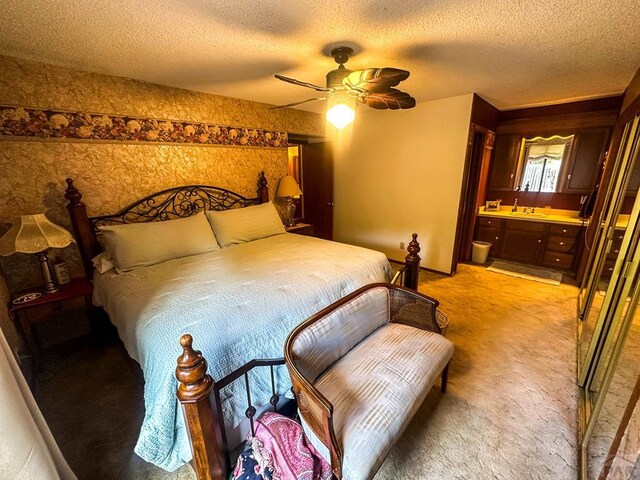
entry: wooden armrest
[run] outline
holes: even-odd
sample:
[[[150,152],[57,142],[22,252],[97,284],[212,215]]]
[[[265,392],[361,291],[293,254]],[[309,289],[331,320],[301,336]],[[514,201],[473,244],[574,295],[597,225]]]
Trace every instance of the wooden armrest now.
[[[319,440],[326,446],[330,454],[333,474],[340,480],[341,477],[342,451],[337,441],[333,425],[333,406],[322,394],[298,369],[292,354],[293,350],[292,345],[293,341],[302,329],[303,324],[299,326],[289,335],[285,347],[285,359],[292,383],[300,415]]]

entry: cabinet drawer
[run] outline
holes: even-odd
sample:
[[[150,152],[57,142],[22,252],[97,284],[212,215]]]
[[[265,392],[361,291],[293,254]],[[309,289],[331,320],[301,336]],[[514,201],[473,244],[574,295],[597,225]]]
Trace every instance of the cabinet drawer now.
[[[622,241],[624,237],[625,231],[623,230],[615,230],[612,239],[612,243],[611,252],[615,249],[619,249],[622,243]]]
[[[575,243],[575,239],[569,237],[549,236],[546,246],[546,250],[552,252],[563,253],[567,253],[571,252],[574,248]]]
[[[580,231],[582,227],[577,225],[571,225],[555,224],[550,226],[550,235],[555,236],[576,237]]]
[[[545,252],[543,261],[543,265],[554,268],[569,269],[573,266],[574,255],[562,253],[549,252]]]
[[[602,276],[607,278],[612,276],[613,270],[615,266],[616,260],[615,258],[610,260],[608,257],[607,260],[604,265],[602,272]]]
[[[507,230],[515,230],[529,232],[537,232],[539,233],[544,232],[546,223],[523,220],[507,220]]]
[[[610,251],[607,255],[607,260],[611,260],[615,261],[617,258],[620,252],[620,245],[615,245],[615,242],[611,247]]]
[[[502,226],[503,220],[499,218],[495,218],[478,216],[478,225],[483,226],[499,228]]]

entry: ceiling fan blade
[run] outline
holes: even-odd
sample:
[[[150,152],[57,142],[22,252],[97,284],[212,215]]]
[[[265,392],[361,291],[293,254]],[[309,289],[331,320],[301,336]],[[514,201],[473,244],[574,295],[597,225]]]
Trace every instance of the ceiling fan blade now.
[[[356,91],[361,94],[367,92],[378,92],[387,91],[392,87],[397,85],[402,81],[408,78],[410,74],[408,71],[389,67],[383,68],[370,68],[363,70],[353,72],[343,79],[343,85],[348,90]]]
[[[313,89],[317,91],[326,92],[330,92],[334,90],[330,88],[322,87],[307,82],[303,82],[292,78],[277,74],[276,73],[275,78],[292,84],[309,88]]]
[[[392,110],[413,108],[416,104],[416,100],[407,93],[394,89],[389,89],[387,92],[371,93],[364,97],[364,102],[370,107],[376,109],[392,109]]]
[[[284,105],[282,105],[271,107],[270,106],[270,110],[274,109],[278,109],[291,107],[310,102],[314,101],[318,101],[325,100],[328,98],[325,96],[321,97],[318,97],[312,98],[302,101],[291,103]]]

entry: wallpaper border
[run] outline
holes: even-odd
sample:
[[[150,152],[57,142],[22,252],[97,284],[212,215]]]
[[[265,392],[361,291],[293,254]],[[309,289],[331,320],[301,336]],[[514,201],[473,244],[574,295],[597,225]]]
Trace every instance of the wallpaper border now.
[[[226,146],[276,148],[288,148],[288,134],[285,132],[179,120],[173,120],[125,115],[100,114],[14,106],[0,105],[0,137],[35,140],[70,140],[90,142],[115,142],[149,144],[180,144],[209,146],[213,145]]]

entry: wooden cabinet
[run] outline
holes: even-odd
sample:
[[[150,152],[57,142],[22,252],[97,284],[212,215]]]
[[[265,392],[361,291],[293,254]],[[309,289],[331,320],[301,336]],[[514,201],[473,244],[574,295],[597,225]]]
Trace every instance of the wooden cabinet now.
[[[514,190],[516,183],[516,175],[518,164],[519,152],[522,136],[518,135],[500,135],[496,135],[494,150],[494,156],[491,165],[491,171],[489,181],[488,190],[498,190],[507,191]]]
[[[567,271],[573,271],[581,252],[581,244],[580,239],[584,228],[579,225],[556,224],[523,220],[513,220],[479,216],[476,231],[476,240],[493,243],[490,252],[491,257],[527,264],[536,265]]]
[[[541,223],[524,221],[508,220],[506,226],[503,238],[502,247],[500,251],[500,258],[524,263],[537,264],[540,254],[543,249],[543,243],[545,235],[545,224]]]
[[[564,180],[560,187],[559,191],[563,193],[584,194],[591,192],[595,186],[600,172],[608,144],[610,135],[610,131],[609,127],[588,129],[578,131],[575,135],[572,151],[568,159],[568,163],[564,169]]]
[[[544,131],[533,131],[524,135],[516,134],[496,134],[493,160],[492,161],[488,184],[488,191],[513,191],[519,182],[519,165],[520,149],[523,138],[533,138],[539,136],[550,136],[554,134],[575,135],[570,152],[564,161],[560,174],[560,179],[557,185],[558,193],[587,194],[593,190],[598,180],[610,138],[611,130],[608,126],[607,127],[587,128],[571,131],[548,132]],[[630,192],[637,192],[640,185],[640,161],[631,178]]]
[[[602,278],[609,278],[612,273],[619,254],[623,238],[624,238],[625,230],[623,229],[616,229],[612,238],[612,243],[608,254],[607,255],[604,267],[602,273]]]
[[[478,217],[478,225],[476,229],[476,240],[491,243],[491,247],[488,255],[495,258],[500,250],[503,226],[504,221],[501,219]]]

